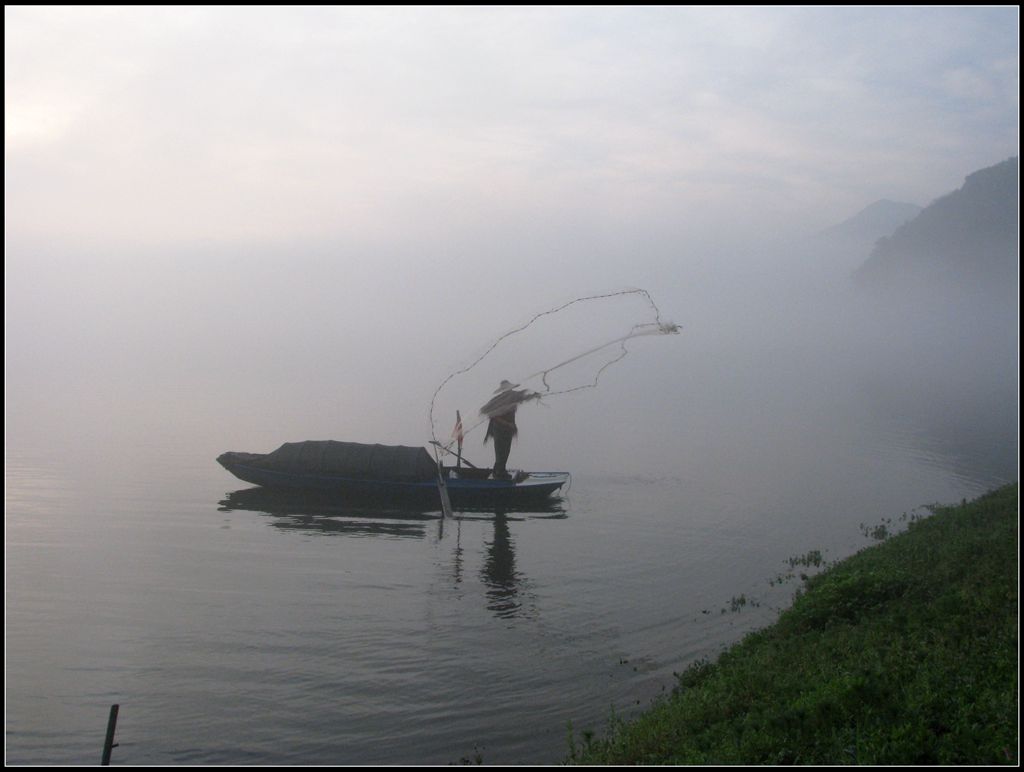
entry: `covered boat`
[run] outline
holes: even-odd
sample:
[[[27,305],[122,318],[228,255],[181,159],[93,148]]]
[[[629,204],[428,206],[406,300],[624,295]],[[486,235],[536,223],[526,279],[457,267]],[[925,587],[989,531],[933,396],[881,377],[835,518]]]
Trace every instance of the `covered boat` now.
[[[438,502],[438,467],[425,448],[354,443],[326,440],[286,443],[272,453],[225,452],[216,460],[239,479],[267,488],[318,491],[354,501],[381,501],[416,504],[432,504]],[[566,473],[519,473],[509,480],[491,479],[487,469],[441,467],[452,506],[517,506],[545,501],[569,481]]]

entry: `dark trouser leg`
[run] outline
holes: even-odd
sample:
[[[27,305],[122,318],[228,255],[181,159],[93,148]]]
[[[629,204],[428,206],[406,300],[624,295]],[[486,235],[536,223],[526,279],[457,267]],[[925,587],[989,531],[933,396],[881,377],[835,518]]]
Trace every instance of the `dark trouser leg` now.
[[[512,436],[501,433],[496,433],[493,437],[495,453],[495,463],[493,473],[495,478],[504,477],[508,476],[506,468],[507,461],[510,454],[512,442]]]

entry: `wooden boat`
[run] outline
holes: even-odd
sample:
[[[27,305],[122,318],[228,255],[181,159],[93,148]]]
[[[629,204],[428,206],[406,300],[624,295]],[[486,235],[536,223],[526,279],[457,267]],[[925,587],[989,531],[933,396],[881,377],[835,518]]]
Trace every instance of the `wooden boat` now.
[[[262,487],[328,493],[346,501],[436,505],[439,501],[437,465],[424,447],[371,445],[327,440],[286,443],[271,453],[226,452],[217,458],[218,462],[239,479]],[[458,507],[520,506],[545,502],[569,481],[569,474],[556,472],[520,472],[508,480],[491,478],[489,470],[464,467],[456,468],[444,466],[442,470],[452,505]]]

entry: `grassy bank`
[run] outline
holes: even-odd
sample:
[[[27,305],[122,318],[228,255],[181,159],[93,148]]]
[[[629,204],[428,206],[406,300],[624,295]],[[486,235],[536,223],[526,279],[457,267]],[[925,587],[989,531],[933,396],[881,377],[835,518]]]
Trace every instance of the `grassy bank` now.
[[[934,509],[934,515],[914,522],[905,532],[857,554],[808,580],[804,591],[770,628],[751,634],[712,663],[698,663],[682,674],[675,692],[630,724],[612,722],[604,738],[571,747],[570,763],[607,764],[1016,764],[1018,760],[1018,487],[1015,483],[960,506]]]

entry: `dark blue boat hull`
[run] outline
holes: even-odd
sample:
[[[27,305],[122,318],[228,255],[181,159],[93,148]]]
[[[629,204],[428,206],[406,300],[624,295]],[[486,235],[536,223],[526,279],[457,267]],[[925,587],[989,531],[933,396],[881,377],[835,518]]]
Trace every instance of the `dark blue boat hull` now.
[[[435,505],[440,501],[437,480],[408,482],[391,480],[359,479],[320,473],[308,473],[275,470],[260,466],[261,454],[227,452],[216,459],[224,468],[243,481],[272,489],[321,492],[355,502],[372,502]],[[446,469],[446,482],[452,505],[458,507],[501,506],[519,506],[543,503],[567,483],[570,476],[563,473],[533,473],[520,480],[512,481],[464,477],[454,470]]]

